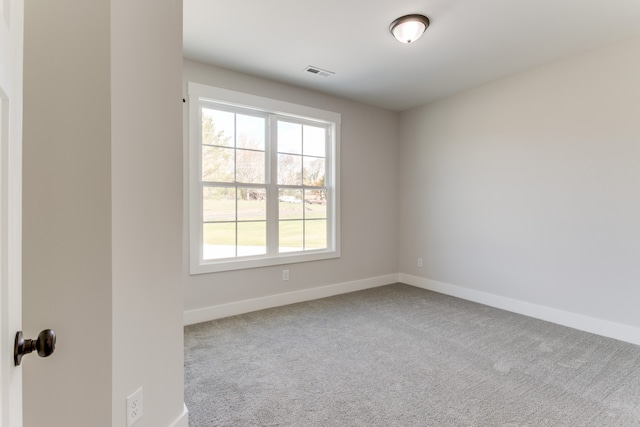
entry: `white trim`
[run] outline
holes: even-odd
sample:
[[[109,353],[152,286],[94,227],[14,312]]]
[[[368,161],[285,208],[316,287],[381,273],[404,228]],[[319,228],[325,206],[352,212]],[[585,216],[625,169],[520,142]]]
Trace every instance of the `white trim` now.
[[[239,259],[200,261],[192,259],[192,267],[190,271],[191,275],[221,272],[226,271],[273,266],[287,264],[316,261],[340,258],[340,254],[339,250],[319,250],[315,251],[304,251],[306,252],[285,253],[269,256],[244,257]]]
[[[313,118],[335,123],[337,124],[341,123],[341,114],[311,107],[259,96],[202,84],[193,82],[188,82],[188,92],[189,96],[194,98],[201,97],[207,98],[215,102],[225,102],[237,107],[265,110],[275,114],[281,114],[289,116],[304,118],[306,120]]]
[[[287,264],[340,258],[340,186],[339,163],[341,114],[306,106],[192,82],[188,82],[188,134],[184,144],[188,147],[187,171],[188,197],[185,201],[187,211],[189,242],[189,273],[192,275]],[[202,241],[202,196],[200,167],[201,163],[200,118],[201,105],[203,101],[233,107],[233,109],[249,109],[263,113],[269,116],[279,115],[297,119],[305,123],[323,123],[332,135],[327,149],[326,158],[327,169],[325,177],[328,200],[327,205],[327,249],[309,250],[297,252],[277,253],[276,241],[273,239],[276,216],[272,214],[267,222],[268,232],[267,254],[234,258],[205,260]],[[266,150],[271,153],[271,168],[267,167],[267,173],[274,170],[276,151]],[[267,180],[265,187],[275,186],[271,180]],[[271,131],[275,132],[273,125]]]
[[[338,295],[400,282],[412,286],[467,300],[591,333],[635,344],[640,346],[640,328],[535,304],[523,301],[406,274],[399,273],[296,291],[185,311],[183,317],[184,326],[255,311]]]
[[[390,284],[397,283],[399,276],[395,274],[370,278],[291,292],[273,295],[247,300],[213,306],[197,309],[185,311],[183,321],[185,325],[189,325],[222,318],[254,311],[323,298],[373,288]]]
[[[399,281],[406,284],[428,290],[475,302],[516,313],[580,330],[638,345],[640,345],[640,328],[570,312],[526,302],[480,291],[401,273],[399,277]]]
[[[174,421],[167,427],[188,427],[188,409],[186,405],[185,403],[182,414]]]

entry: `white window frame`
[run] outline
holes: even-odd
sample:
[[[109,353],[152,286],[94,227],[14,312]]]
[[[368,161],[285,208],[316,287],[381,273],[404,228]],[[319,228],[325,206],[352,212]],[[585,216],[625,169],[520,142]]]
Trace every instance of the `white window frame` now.
[[[190,274],[199,274],[321,260],[336,258],[340,258],[340,214],[339,155],[341,115],[337,113],[282,101],[192,82],[188,82],[189,109],[188,142],[188,195],[187,199],[189,242]],[[331,142],[327,150],[325,184],[327,188],[327,224],[328,232],[326,249],[279,253],[270,253],[266,255],[210,260],[203,260],[203,226],[201,157],[202,153],[200,133],[200,100],[236,107],[285,116],[291,118],[328,124],[331,134]],[[268,212],[267,227],[276,227],[278,222],[277,210]],[[275,176],[267,168],[267,182]]]

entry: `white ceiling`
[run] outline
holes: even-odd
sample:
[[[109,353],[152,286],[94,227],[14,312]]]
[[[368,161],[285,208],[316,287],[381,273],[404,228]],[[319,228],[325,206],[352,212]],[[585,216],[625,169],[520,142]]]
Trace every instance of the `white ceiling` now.
[[[184,0],[184,56],[188,58],[242,72],[317,90],[392,110],[400,111],[537,66],[617,41],[640,33],[640,0],[287,0]],[[425,14],[431,19],[431,25],[421,39],[408,45],[397,42],[389,33],[389,24],[397,17],[412,13]],[[310,64],[336,73],[330,77],[323,77],[303,71]]]

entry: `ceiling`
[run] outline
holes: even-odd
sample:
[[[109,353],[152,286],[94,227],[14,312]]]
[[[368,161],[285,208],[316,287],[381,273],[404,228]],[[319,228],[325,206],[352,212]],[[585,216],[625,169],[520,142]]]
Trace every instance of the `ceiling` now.
[[[184,57],[241,72],[316,90],[395,111],[401,111],[546,63],[640,34],[640,0],[329,0],[184,0]],[[432,22],[422,38],[409,45],[397,42],[389,33],[389,25],[395,18],[412,13],[426,14]],[[336,73],[327,78],[304,71],[310,65]]]

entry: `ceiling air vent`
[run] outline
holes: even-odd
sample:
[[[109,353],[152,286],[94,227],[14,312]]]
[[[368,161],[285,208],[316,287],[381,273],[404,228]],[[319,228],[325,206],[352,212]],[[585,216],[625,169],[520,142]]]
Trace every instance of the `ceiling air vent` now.
[[[331,71],[321,69],[321,68],[316,67],[312,66],[305,67],[305,71],[314,74],[324,77],[328,77],[334,75],[335,73]]]

